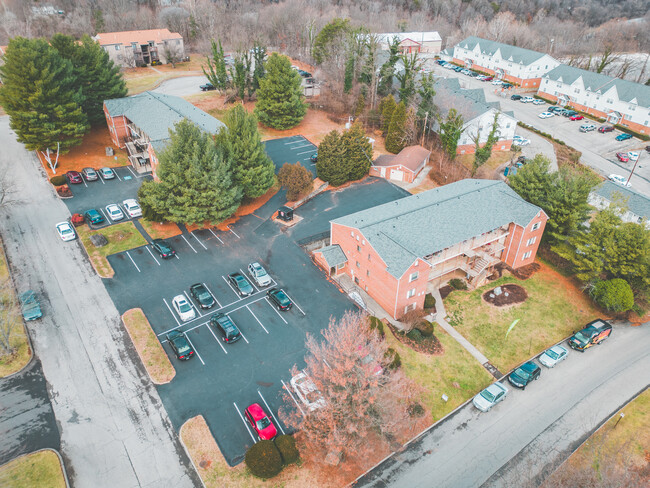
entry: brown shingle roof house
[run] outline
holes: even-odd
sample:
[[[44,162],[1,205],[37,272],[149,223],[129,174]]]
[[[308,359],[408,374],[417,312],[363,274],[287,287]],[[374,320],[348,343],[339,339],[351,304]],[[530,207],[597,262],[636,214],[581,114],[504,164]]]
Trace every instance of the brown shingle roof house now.
[[[370,175],[410,183],[414,181],[418,174],[424,167],[428,163],[431,152],[422,146],[417,145],[405,147],[396,155],[380,155],[373,163],[370,170]]]

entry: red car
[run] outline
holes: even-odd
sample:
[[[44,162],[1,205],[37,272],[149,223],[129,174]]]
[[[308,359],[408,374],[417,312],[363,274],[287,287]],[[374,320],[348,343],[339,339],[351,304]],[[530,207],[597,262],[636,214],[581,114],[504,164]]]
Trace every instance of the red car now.
[[[65,175],[67,180],[69,184],[80,184],[83,182],[82,177],[80,173],[76,171],[68,171]]]
[[[614,129],[614,127],[610,126],[602,126],[598,128],[598,132],[604,133],[608,132],[612,132]]]
[[[247,419],[262,440],[271,440],[277,435],[277,431],[270,419],[259,404],[255,403],[246,408],[245,413]]]
[[[484,77],[483,81],[492,81],[494,78],[491,76],[489,76],[485,78]]]
[[[620,153],[616,153],[616,157],[617,157],[619,161],[624,162],[629,162],[629,157],[627,153],[622,153],[618,152]]]
[[[572,115],[570,118],[570,120],[575,121],[579,120],[583,120],[584,118],[585,117],[579,114],[575,114],[577,115]]]

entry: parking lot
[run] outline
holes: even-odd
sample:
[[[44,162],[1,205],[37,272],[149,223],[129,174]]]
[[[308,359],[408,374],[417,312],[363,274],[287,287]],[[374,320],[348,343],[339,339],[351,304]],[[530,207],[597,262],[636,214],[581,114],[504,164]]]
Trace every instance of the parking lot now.
[[[304,136],[299,135],[290,137],[265,141],[265,150],[274,163],[278,170],[287,162],[293,164],[298,162],[311,171],[314,176],[316,176],[316,165],[310,161],[310,157],[317,152],[317,146],[310,142]]]

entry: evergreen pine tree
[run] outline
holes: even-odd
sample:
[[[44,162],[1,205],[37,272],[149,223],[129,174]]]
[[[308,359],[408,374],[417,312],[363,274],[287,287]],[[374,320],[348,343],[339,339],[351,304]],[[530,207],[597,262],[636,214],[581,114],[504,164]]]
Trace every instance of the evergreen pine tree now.
[[[254,91],[258,90],[260,86],[260,80],[265,77],[265,67],[264,67],[266,59],[266,48],[259,44],[260,43],[255,43],[253,53],[254,67],[253,74],[253,78],[252,82]]]
[[[256,198],[264,194],[274,184],[275,167],[273,162],[265,152],[257,126],[257,121],[255,115],[248,113],[242,104],[231,108],[223,119],[228,129],[223,131],[216,141],[221,142],[224,138],[228,140],[227,150],[233,163],[233,179],[242,189],[244,196],[248,198]]]
[[[291,128],[300,123],[306,114],[307,106],[303,100],[303,90],[301,84],[301,77],[298,72],[291,68],[290,60],[285,56],[273,53],[268,60],[265,67],[267,76],[260,80],[260,88],[257,93],[258,101],[255,108],[255,113],[262,124],[268,127],[283,130]]]
[[[405,146],[405,126],[407,117],[406,108],[403,102],[400,102],[396,107],[392,114],[388,130],[385,141],[386,150],[394,154],[399,153]]]
[[[372,146],[366,135],[361,123],[357,120],[350,129],[345,131],[341,137],[341,143],[344,149],[344,159],[348,168],[346,181],[355,181],[360,179],[367,175],[369,171],[372,159]]]
[[[55,151],[59,142],[61,154],[82,143],[84,134],[89,130],[88,120],[82,109],[84,99],[77,82],[72,64],[69,60],[63,59],[53,47],[44,39],[30,39],[15,37],[10,42],[4,57],[4,65],[0,66],[0,77],[3,83],[0,87],[0,103],[9,115],[11,128],[16,131],[19,142],[24,143],[27,150],[44,150],[48,148]]]
[[[324,181],[329,182],[333,179],[338,168],[341,166],[344,153],[340,135],[337,130],[333,130],[326,135],[318,147],[318,157],[316,165],[317,177]]]
[[[219,90],[225,90],[229,85],[229,81],[228,77],[224,51],[220,39],[217,43],[213,38],[211,41],[211,47],[212,57],[208,56],[207,59],[207,71],[206,66],[202,66],[202,70],[210,83]]]
[[[393,96],[389,95],[389,96],[384,98],[380,104],[380,108],[382,121],[381,130],[382,128],[382,133],[386,136],[388,132],[390,124],[391,119],[394,111],[397,105]]]
[[[355,65],[355,57],[354,52],[349,52],[345,67],[344,84],[344,93],[349,93],[352,87],[354,79]]]

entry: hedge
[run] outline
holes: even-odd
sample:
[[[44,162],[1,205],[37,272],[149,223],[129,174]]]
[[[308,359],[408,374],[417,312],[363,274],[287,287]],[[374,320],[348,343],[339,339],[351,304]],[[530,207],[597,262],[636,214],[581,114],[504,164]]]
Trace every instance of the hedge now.
[[[458,278],[454,278],[449,281],[449,286],[456,290],[467,290],[468,288],[467,283],[463,280]]]
[[[50,178],[50,180],[51,184],[55,186],[60,186],[66,184],[67,181],[65,175],[56,175]]]
[[[391,362],[387,365],[388,369],[395,370],[401,367],[401,358],[399,354],[396,350],[392,348],[388,348],[385,354],[385,358],[391,359]]]
[[[434,327],[432,323],[426,320],[420,320],[415,326],[415,327],[424,337],[428,337],[432,336],[434,331]]]
[[[425,295],[424,306],[424,308],[434,308],[436,305],[436,299],[429,293],[430,294]]]
[[[252,446],[245,454],[245,464],[254,476],[265,479],[272,478],[281,472],[283,468],[282,455],[272,440],[261,440]]]
[[[422,341],[423,340],[423,336],[420,330],[414,328],[405,335],[410,339],[413,340],[418,343]]]
[[[280,454],[285,465],[296,463],[299,459],[300,455],[298,450],[296,447],[295,439],[290,435],[278,435],[274,440],[275,445],[280,453]]]
[[[382,321],[378,318],[370,315],[369,319],[370,321],[369,325],[371,330],[376,330],[382,338],[385,336],[384,325]]]

